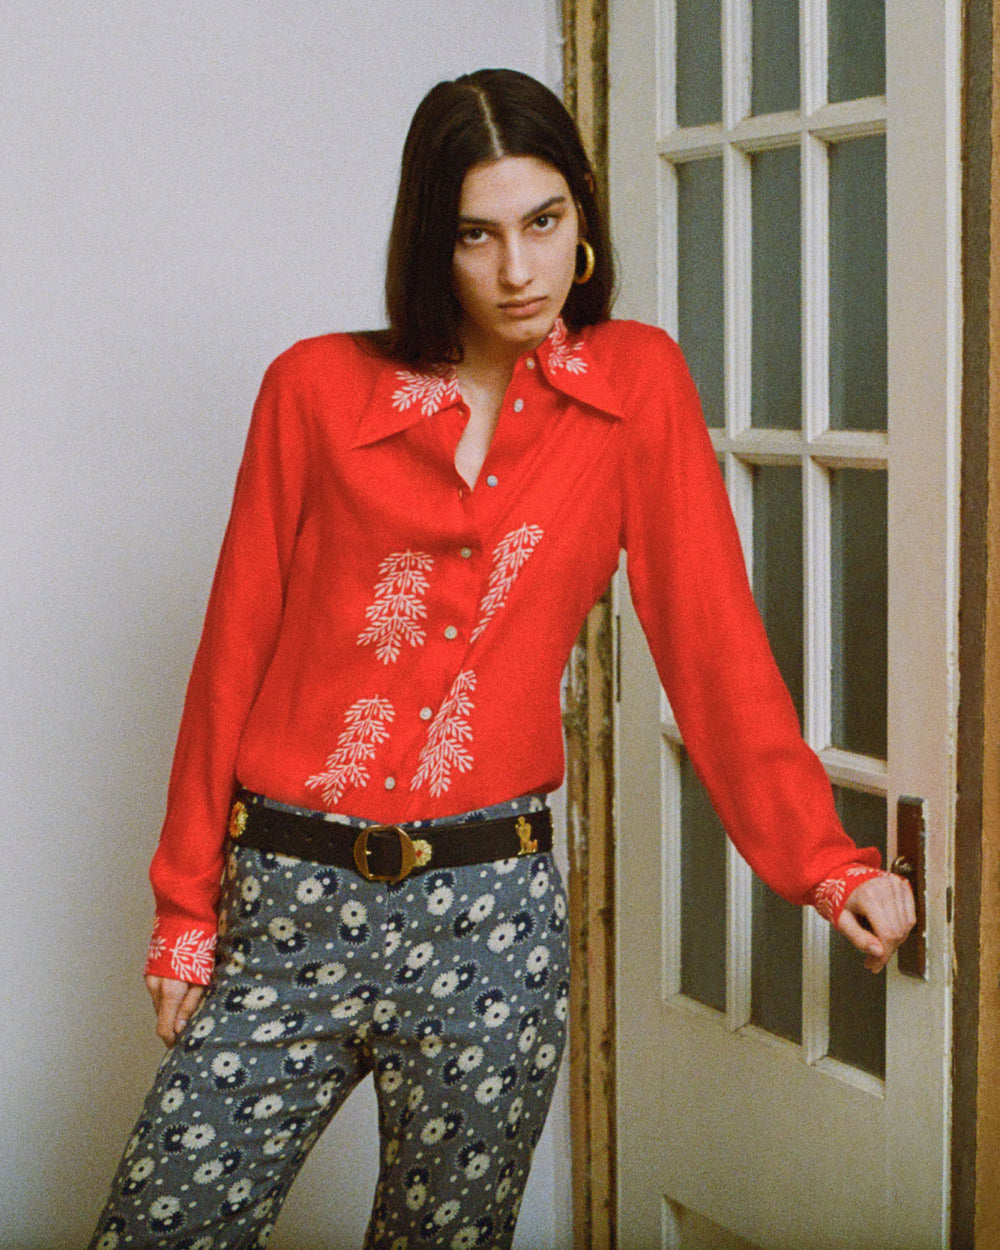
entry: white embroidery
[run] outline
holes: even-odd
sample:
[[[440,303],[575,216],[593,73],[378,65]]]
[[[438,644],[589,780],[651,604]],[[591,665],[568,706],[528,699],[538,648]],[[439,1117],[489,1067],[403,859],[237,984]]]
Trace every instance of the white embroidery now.
[[[152,962],[163,956],[166,950],[166,942],[160,934],[160,921],[158,917],[155,921],[148,950],[147,962]]]
[[[550,350],[548,365],[551,370],[563,369],[572,374],[581,374],[587,371],[587,362],[583,354],[583,344],[581,340],[569,340],[567,329],[560,317],[557,319],[549,336]]]
[[[424,373],[402,370],[396,371],[396,378],[401,384],[393,393],[391,402],[396,411],[404,411],[419,402],[423,416],[429,416],[447,404],[459,399],[460,395],[454,370],[451,368],[442,373]]]
[[[438,797],[450,788],[453,770],[464,773],[472,769],[473,757],[467,745],[472,741],[472,729],[466,718],[473,708],[471,693],[476,689],[476,677],[472,669],[459,672],[445,700],[431,724],[426,742],[419,756],[417,769],[411,788],[415,790],[428,783],[432,797]]]
[[[216,944],[216,934],[197,929],[191,929],[179,936],[170,951],[171,967],[178,979],[192,983],[202,983],[210,977],[214,964],[214,955]]]
[[[476,641],[486,628],[493,616],[504,606],[514,581],[542,537],[544,532],[540,526],[526,523],[505,535],[495,547],[492,554],[493,564],[486,591],[479,606],[479,618],[471,636],[471,642]]]
[[[423,599],[429,584],[427,575],[433,567],[433,559],[427,553],[407,551],[390,554],[379,566],[380,581],[376,584],[374,599],[364,613],[370,625],[358,636],[358,645],[375,645],[377,658],[387,665],[397,661],[403,640],[415,647],[424,644],[426,633],[417,622],[427,616],[427,609]]]
[[[884,875],[881,871],[861,866],[854,866],[847,869],[843,876],[828,878],[814,887],[810,893],[809,900],[822,917],[832,924],[842,908],[848,896],[861,882],[855,880],[860,877],[871,879]]]
[[[377,747],[388,739],[387,725],[394,719],[395,709],[388,699],[377,696],[358,700],[345,713],[345,728],[338,738],[337,746],[326,762],[326,771],[311,777],[305,783],[308,787],[321,789],[324,800],[328,804],[337,802],[349,786],[365,787],[370,779],[370,773],[364,762],[374,758]]]

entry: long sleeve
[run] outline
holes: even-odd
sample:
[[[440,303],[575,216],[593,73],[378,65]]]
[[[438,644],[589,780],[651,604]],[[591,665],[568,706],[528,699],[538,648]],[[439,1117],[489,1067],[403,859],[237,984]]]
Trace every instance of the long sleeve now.
[[[774,661],[746,574],[740,543],[715,455],[703,421],[696,391],[678,348],[666,336],[650,330],[649,367],[642,370],[642,389],[633,396],[629,435],[624,454],[625,535],[631,594],[689,755],[730,837],[754,870],[778,893],[795,904],[814,903],[833,919],[853,886],[878,873],[879,855],[874,849],[859,851],[843,831],[834,808],[831,788],[819,759],[802,739],[795,710]]]
[[[308,462],[305,429],[295,388],[281,384],[279,361],[265,376],[252,418],[228,524],[186,697],[169,787],[165,822],[150,872],[158,915],[146,971],[206,984],[211,976],[226,826],[235,782],[235,759],[243,726],[263,680],[278,637],[287,581],[301,518]]]

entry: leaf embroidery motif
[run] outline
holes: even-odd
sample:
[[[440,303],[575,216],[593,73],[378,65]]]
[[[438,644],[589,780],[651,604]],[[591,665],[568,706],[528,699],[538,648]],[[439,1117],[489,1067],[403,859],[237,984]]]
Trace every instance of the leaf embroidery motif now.
[[[171,966],[178,979],[194,983],[202,982],[211,974],[214,964],[214,955],[216,944],[216,935],[197,929],[191,929],[180,935],[170,951]]]
[[[419,404],[422,416],[428,416],[461,397],[453,367],[441,373],[422,373],[405,370],[397,370],[396,377],[401,384],[393,393],[391,401],[393,408],[404,412],[415,404]]]
[[[380,581],[376,584],[373,602],[364,611],[369,623],[357,639],[359,645],[375,645],[377,658],[387,665],[397,661],[403,641],[416,648],[425,642],[426,634],[418,622],[427,616],[427,609],[423,599],[429,585],[428,576],[433,566],[433,558],[427,553],[407,551],[390,554],[379,566]]]
[[[160,921],[158,917],[154,923],[147,958],[147,962],[151,962],[158,959],[164,955],[166,951],[166,943],[160,932]]]
[[[453,771],[468,772],[474,761],[469,746],[472,740],[472,728],[466,718],[473,709],[471,695],[476,687],[476,676],[472,670],[459,671],[445,700],[430,726],[427,739],[418,759],[418,766],[410,789],[415,790],[427,784],[433,797],[438,797],[451,787]]]
[[[561,318],[557,318],[549,337],[550,349],[548,364],[551,370],[564,370],[573,374],[581,374],[587,371],[587,362],[583,354],[583,344],[581,340],[569,340],[567,329]]]
[[[495,547],[492,554],[493,564],[486,591],[479,605],[479,617],[470,639],[473,643],[479,638],[495,615],[505,604],[511,588],[520,571],[545,533],[540,526],[526,523],[505,535]]]
[[[345,712],[345,728],[339,736],[336,748],[327,758],[325,771],[307,779],[305,786],[321,790],[325,803],[336,803],[349,786],[365,787],[370,779],[370,773],[364,762],[374,758],[377,747],[388,739],[388,726],[395,717],[395,709],[388,699],[377,696],[358,700]]]
[[[885,874],[879,870],[861,866],[852,866],[846,870],[843,876],[832,877],[821,882],[810,891],[809,901],[824,919],[832,924],[850,893],[862,883],[858,878],[871,879]]]

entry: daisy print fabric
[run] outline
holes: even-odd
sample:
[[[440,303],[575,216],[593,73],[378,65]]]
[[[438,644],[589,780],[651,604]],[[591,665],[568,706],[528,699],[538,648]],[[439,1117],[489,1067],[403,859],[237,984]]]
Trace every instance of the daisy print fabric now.
[[[353,1087],[371,1072],[381,1111],[380,1175],[365,1248],[510,1247],[532,1153],[544,1123],[563,1050],[568,990],[565,895],[550,854],[423,873],[391,887],[366,882],[353,873],[239,846],[228,859],[218,971],[204,1003],[163,1064],[126,1151],[91,1248],[151,1246],[201,1250],[265,1246],[292,1181],[312,1145]]]

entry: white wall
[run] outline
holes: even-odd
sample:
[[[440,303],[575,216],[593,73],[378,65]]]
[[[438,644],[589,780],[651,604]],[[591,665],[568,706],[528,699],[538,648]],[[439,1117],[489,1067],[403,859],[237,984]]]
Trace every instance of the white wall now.
[[[3,606],[0,612],[0,821],[4,869],[0,883],[0,1248],[55,1250],[84,1244],[159,1052],[139,972],[151,918],[145,872],[160,821],[172,742],[249,411],[265,364],[296,337],[380,322],[382,260],[401,142],[412,109],[432,82],[483,64],[511,64],[553,82],[558,64],[555,0],[99,0],[5,0],[0,8],[0,325],[0,560]],[[374,1103],[367,1090],[355,1096],[308,1164],[272,1242],[276,1250],[322,1250],[359,1245],[375,1171]],[[519,1234],[525,1247],[569,1246],[568,1128],[563,1094],[539,1154]]]

